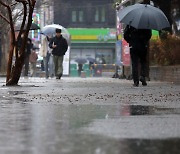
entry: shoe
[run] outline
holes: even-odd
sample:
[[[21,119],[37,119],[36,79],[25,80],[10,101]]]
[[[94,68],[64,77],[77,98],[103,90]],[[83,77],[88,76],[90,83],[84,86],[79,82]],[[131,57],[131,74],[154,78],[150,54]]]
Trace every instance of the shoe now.
[[[147,86],[147,84],[145,78],[146,77],[140,77],[140,81],[141,81],[143,86]]]
[[[54,74],[50,74],[52,75],[49,77],[53,78],[54,76]]]
[[[62,75],[61,73],[58,77],[60,78],[58,79],[61,79]]]
[[[133,85],[134,87],[138,87],[139,86],[139,82],[137,81],[135,81]]]
[[[58,74],[60,75],[56,76],[56,79],[61,79],[62,75],[63,74]]]

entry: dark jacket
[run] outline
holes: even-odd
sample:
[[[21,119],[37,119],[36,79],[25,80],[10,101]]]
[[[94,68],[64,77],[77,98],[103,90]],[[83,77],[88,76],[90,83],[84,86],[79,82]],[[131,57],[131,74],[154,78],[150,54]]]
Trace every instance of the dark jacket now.
[[[134,27],[130,26],[126,26],[124,33],[124,39],[128,42],[130,47],[134,48],[134,49],[142,51],[146,49],[149,41],[150,39],[152,34],[150,29],[135,29]]]
[[[56,45],[58,46],[55,48],[53,48],[52,53],[54,55],[61,56],[65,55],[66,52],[68,48],[68,45],[66,39],[61,35],[59,38],[56,36],[51,39],[49,45],[49,46],[51,49],[53,44]]]
[[[25,50],[25,55],[29,56],[31,54],[31,50],[33,47],[32,40],[29,38],[27,38],[27,42]],[[20,38],[18,42],[18,49],[20,49],[22,44],[22,38]]]

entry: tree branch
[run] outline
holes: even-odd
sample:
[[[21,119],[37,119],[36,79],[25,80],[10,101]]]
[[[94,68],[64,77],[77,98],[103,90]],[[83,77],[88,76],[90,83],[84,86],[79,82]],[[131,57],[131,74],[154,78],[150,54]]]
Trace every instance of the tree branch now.
[[[29,30],[31,26],[32,22],[32,15],[35,3],[32,3],[36,0],[27,0],[29,5],[29,9],[28,22],[26,28],[27,29]],[[28,30],[28,32],[29,32],[29,31]]]
[[[11,40],[11,44],[10,46],[11,46],[9,51],[9,55],[8,68],[9,71],[7,71],[7,81],[9,80],[12,68],[12,60],[13,56],[14,48],[12,45],[13,44],[14,46],[16,41],[15,39],[15,35],[14,24],[12,16],[12,11],[10,5],[8,5],[4,3],[1,1],[0,0],[0,4],[7,8],[9,19],[9,23],[11,30],[11,34],[10,32],[11,36],[11,38],[10,42]]]
[[[6,7],[8,7],[8,5],[0,0],[0,4]]]
[[[14,3],[9,6],[14,6],[18,4],[19,3]]]
[[[7,18],[3,15],[0,13],[0,17],[5,20],[9,25],[10,23],[11,22],[7,19],[9,18]]]
[[[9,18],[6,18],[1,12],[0,14],[1,18],[2,18],[7,22],[10,24],[10,20],[7,19]],[[0,0],[0,4],[5,7],[8,8],[8,5]]]
[[[24,2],[27,3],[27,0],[14,0],[17,2],[24,3]]]
[[[25,25],[27,13],[27,9],[26,2],[22,2],[24,10],[23,20],[21,25],[20,30],[18,37],[18,41],[19,39],[20,38]]]

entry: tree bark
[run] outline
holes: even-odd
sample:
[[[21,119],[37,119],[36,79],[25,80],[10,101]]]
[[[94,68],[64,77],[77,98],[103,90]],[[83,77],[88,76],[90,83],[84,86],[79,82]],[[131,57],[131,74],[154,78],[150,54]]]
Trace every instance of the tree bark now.
[[[8,4],[1,0],[0,1],[0,5],[7,9],[8,13],[8,18],[2,14],[1,10],[0,13],[0,17],[6,21],[9,24],[10,28],[10,37],[9,56],[7,70],[6,85],[9,86],[17,85],[20,78],[22,69],[24,64],[25,54],[25,50],[27,42],[29,30],[32,23],[32,16],[36,0],[15,0],[18,4],[22,3],[24,10],[24,12],[22,24],[18,35],[17,39],[15,38],[15,34],[13,18],[12,12],[11,8],[12,4]],[[20,40],[22,32],[23,34],[24,32],[24,37],[23,37],[21,46],[19,49],[18,45],[18,41]],[[15,62],[13,65],[13,58],[15,52]],[[26,26],[25,28],[25,24],[27,22]]]

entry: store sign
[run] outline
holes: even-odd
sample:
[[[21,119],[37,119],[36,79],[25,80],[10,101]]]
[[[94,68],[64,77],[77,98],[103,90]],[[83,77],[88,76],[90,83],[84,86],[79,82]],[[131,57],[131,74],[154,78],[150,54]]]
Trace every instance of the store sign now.
[[[63,75],[69,75],[69,69],[70,65],[69,67],[70,55],[70,46],[68,46],[68,49],[65,55],[64,54],[63,65]]]
[[[116,44],[116,65],[121,66],[122,64],[122,55],[121,57],[122,53],[122,41],[117,41]]]
[[[32,30],[32,40],[36,41],[40,41],[40,30]],[[36,13],[33,13],[33,18],[32,16],[33,23],[37,24],[40,28],[40,14]]]
[[[122,55],[123,65],[126,66],[130,66],[130,50],[129,45],[123,38],[122,42],[123,48],[122,47],[123,51]]]
[[[73,42],[80,41],[85,42],[89,41],[94,42],[114,42],[116,39],[116,31],[115,29],[103,28],[69,28],[68,30],[71,36],[71,41]]]

